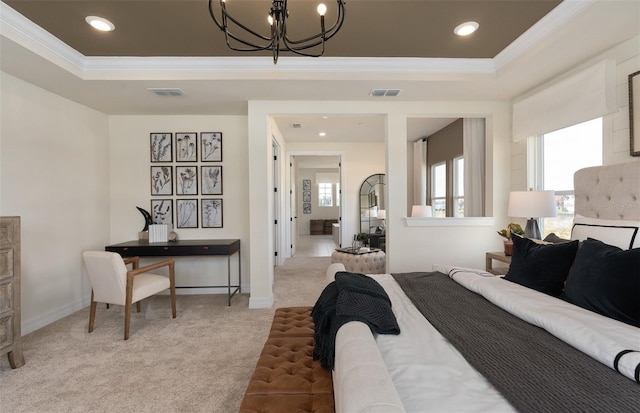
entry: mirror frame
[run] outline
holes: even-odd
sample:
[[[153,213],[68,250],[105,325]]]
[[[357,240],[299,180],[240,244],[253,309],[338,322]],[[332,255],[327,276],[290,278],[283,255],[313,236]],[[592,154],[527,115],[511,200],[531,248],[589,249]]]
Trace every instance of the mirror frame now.
[[[374,188],[379,185],[383,186],[385,185],[386,175],[383,173],[369,175],[361,184],[359,192],[359,231],[370,235],[370,229],[372,225],[372,221],[382,221],[376,218],[372,218],[370,212],[373,207],[377,208],[380,206],[384,209],[384,196],[381,197],[381,205],[378,204],[379,198],[376,198]],[[363,223],[367,222],[367,227],[363,229]],[[384,194],[384,189],[382,189],[382,194]]]

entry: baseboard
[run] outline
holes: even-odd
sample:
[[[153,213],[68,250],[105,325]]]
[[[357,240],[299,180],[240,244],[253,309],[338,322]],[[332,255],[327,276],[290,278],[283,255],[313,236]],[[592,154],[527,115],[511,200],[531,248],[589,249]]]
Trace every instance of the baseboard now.
[[[87,297],[50,311],[48,311],[40,316],[32,318],[28,320],[22,319],[21,322],[21,333],[23,336],[48,325],[85,308],[90,305],[90,296]]]

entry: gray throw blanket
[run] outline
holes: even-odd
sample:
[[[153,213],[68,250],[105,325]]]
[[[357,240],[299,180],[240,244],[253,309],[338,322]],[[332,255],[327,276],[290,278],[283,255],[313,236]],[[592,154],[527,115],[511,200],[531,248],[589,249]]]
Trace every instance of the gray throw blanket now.
[[[314,337],[315,343],[313,358],[321,361],[322,367],[333,369],[335,357],[335,339],[338,329],[344,324],[351,321],[360,321],[366,323],[374,334],[399,334],[400,330],[395,317],[391,309],[391,302],[387,294],[379,283],[366,275],[346,272],[337,272],[334,281],[324,289],[313,308],[312,313],[315,329]]]
[[[429,321],[463,356],[482,375],[520,412],[640,412],[640,386],[542,329],[532,325],[496,306],[480,295],[466,289],[443,273],[421,273],[392,274],[407,295],[419,310]]]

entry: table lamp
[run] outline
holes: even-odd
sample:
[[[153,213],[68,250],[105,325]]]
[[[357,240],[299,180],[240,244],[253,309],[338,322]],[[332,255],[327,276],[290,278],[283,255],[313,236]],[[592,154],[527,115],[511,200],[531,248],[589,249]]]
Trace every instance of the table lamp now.
[[[431,217],[433,216],[432,207],[429,205],[412,205],[411,217]]]
[[[508,209],[508,216],[513,217],[528,218],[525,230],[524,236],[528,238],[541,239],[541,236],[537,221],[537,218],[544,217],[556,217],[555,193],[551,190],[535,191],[513,191],[510,193]]]

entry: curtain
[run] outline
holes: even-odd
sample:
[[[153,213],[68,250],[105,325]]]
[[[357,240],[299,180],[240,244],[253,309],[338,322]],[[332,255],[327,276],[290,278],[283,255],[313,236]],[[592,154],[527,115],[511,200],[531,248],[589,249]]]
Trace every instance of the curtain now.
[[[600,117],[607,114],[617,111],[616,96],[616,64],[612,59],[605,59],[589,67],[571,75],[513,104],[513,141],[517,141],[557,130]]]
[[[463,121],[463,146],[464,168],[464,213],[465,217],[477,217],[484,216],[485,192],[485,118],[465,118]]]
[[[427,197],[427,142],[425,139],[421,139],[413,143],[413,161],[414,177],[413,200],[413,205],[426,205]]]

